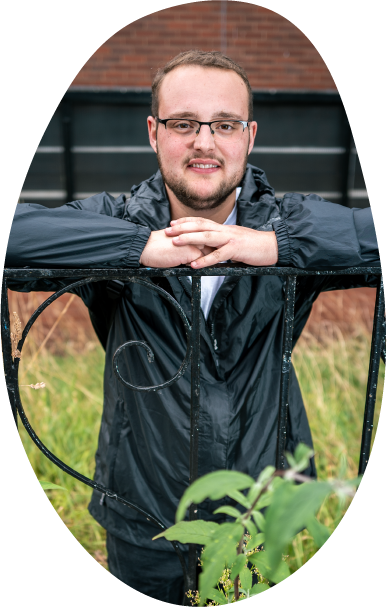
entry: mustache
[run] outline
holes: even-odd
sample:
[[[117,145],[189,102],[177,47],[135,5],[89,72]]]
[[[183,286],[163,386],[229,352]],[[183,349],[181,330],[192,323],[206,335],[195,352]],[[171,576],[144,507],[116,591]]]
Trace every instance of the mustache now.
[[[190,161],[195,160],[199,160],[197,161],[204,160],[213,160],[220,164],[223,167],[225,163],[223,159],[218,158],[213,155],[205,155],[207,156],[199,155],[193,155],[195,156],[186,157],[183,161],[183,166],[187,165]]]

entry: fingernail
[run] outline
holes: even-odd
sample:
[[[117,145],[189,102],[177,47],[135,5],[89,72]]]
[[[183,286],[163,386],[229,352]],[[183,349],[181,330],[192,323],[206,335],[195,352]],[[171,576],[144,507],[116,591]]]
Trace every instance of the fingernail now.
[[[169,223],[172,225],[174,225],[176,222],[176,220],[173,220]]]
[[[165,231],[169,233],[172,232],[172,228],[170,227],[166,228]]]
[[[191,266],[196,267],[198,265],[196,261],[193,261],[191,264]]]

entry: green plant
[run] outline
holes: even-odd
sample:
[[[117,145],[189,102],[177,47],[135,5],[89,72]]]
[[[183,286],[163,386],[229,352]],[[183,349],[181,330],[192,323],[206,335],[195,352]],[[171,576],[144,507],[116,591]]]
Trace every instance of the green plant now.
[[[48,481],[44,481],[40,480],[40,484],[44,491],[51,490],[62,490],[67,491],[67,489],[63,487],[56,484],[52,483]]]
[[[334,493],[341,502],[348,496],[352,496],[361,479],[320,481],[312,480],[300,473],[306,468],[313,451],[301,443],[297,448],[294,455],[286,454],[290,467],[285,471],[277,471],[271,466],[266,467],[257,480],[243,473],[226,470],[210,473],[195,481],[185,492],[179,504],[176,515],[176,524],[154,538],[164,537],[169,540],[204,545],[201,558],[202,571],[199,576],[199,596],[190,595],[198,605],[213,604],[222,605],[239,601],[266,590],[273,584],[279,583],[290,575],[290,569],[283,555],[299,531],[306,528],[319,549],[330,536],[330,529],[317,520],[316,515],[326,498]],[[234,502],[216,509],[213,514],[223,514],[234,520],[221,523],[201,520],[183,521],[186,511],[192,503],[198,504],[208,498],[215,501],[227,497]],[[257,578],[257,582],[253,584],[253,573]]]

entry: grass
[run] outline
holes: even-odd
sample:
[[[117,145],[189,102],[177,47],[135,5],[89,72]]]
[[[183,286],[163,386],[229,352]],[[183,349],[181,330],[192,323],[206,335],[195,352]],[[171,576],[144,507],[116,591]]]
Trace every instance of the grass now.
[[[20,365],[20,384],[27,384],[45,381],[45,390],[21,388],[23,401],[27,415],[45,445],[70,466],[89,477],[93,476],[95,454],[102,408],[104,352],[96,340],[79,334],[79,325],[63,334],[78,332],[76,340],[60,339],[57,334],[52,337],[54,343],[60,341],[60,348],[50,347],[49,343],[34,357],[42,340],[42,328],[36,327],[27,341]],[[337,476],[344,458],[347,466],[346,477],[355,477],[357,473],[367,377],[370,342],[369,332],[366,328],[344,338],[338,329],[318,338],[308,331],[304,334],[295,349],[293,359],[302,390],[313,435],[318,474],[321,479]],[[91,494],[91,489],[62,472],[37,449],[21,425],[20,434],[29,459],[39,479],[48,481],[65,487],[67,491],[50,491],[49,496],[53,506],[68,528],[90,554],[106,568],[105,532],[88,513],[87,507]],[[288,563],[293,571],[308,560],[316,550],[306,532],[301,532],[294,541],[289,553]],[[332,498],[323,505],[319,519],[334,530],[349,505],[339,504]],[[374,428],[379,418],[385,365],[381,364]]]
[[[370,350],[370,333],[365,330],[359,332],[354,336],[345,338],[336,327],[335,335],[319,340],[310,333],[306,332],[294,350],[293,360],[300,383],[314,442],[315,457],[318,476],[321,480],[343,476],[347,478],[355,478],[358,473],[359,459]],[[297,569],[313,556],[317,550],[310,536],[305,530],[296,537],[290,549],[288,562],[292,571]],[[318,518],[333,531],[342,519],[349,505],[349,499],[346,504],[341,504],[336,497],[331,497],[322,506]],[[374,422],[373,442],[379,418],[384,382],[384,366],[381,362],[379,377]]]
[[[21,388],[24,407],[30,422],[47,448],[71,467],[92,479],[94,472],[94,457],[96,449],[102,408],[104,354],[100,345],[96,344],[94,348],[86,354],[59,357],[46,352],[39,360],[31,369],[23,378],[23,384],[35,383],[36,376],[46,383],[46,389],[37,391],[26,388]],[[32,442],[21,424],[20,434],[29,459],[38,478],[66,487],[67,491],[58,491],[52,490],[48,492],[51,502],[63,521],[84,548],[106,567],[105,532],[88,512],[87,505],[91,496],[91,489],[59,469],[46,458]]]

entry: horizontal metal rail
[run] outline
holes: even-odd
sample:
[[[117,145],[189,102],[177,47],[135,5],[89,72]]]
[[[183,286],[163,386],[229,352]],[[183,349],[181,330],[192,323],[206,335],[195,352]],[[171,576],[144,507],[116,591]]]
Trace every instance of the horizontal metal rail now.
[[[4,277],[23,278],[74,278],[95,277],[99,276],[101,280],[107,279],[136,277],[203,276],[247,276],[251,275],[302,276],[378,275],[383,274],[379,266],[360,266],[348,268],[321,268],[304,270],[296,268],[275,266],[261,267],[250,266],[242,264],[225,263],[199,270],[195,270],[189,267],[157,268],[150,268],[146,267],[136,268],[93,268],[89,269],[73,268],[4,268]]]
[[[133,341],[123,344],[117,349],[113,359],[114,372],[119,380],[132,390],[153,391],[163,389],[180,379],[191,362],[190,484],[196,479],[198,474],[200,391],[200,326],[201,276],[262,276],[273,275],[285,278],[284,316],[278,421],[276,465],[279,470],[285,467],[284,449],[286,444],[289,401],[289,386],[293,340],[293,331],[297,278],[307,276],[344,276],[367,275],[379,276],[378,281],[363,428],[360,456],[359,473],[364,474],[370,453],[380,357],[385,360],[386,328],[384,306],[384,293],[380,267],[322,268],[305,270],[285,267],[254,267],[241,264],[221,264],[197,271],[187,267],[169,268],[100,268],[84,269],[64,268],[5,268],[4,273],[2,295],[1,324],[4,370],[12,410],[16,424],[18,414],[30,437],[44,454],[61,469],[111,499],[116,500],[135,510],[161,529],[166,528],[162,522],[139,506],[128,501],[109,489],[82,475],[68,466],[47,449],[30,425],[20,398],[18,379],[19,359],[12,356],[7,288],[7,280],[12,278],[29,280],[46,279],[66,279],[64,285],[37,308],[24,328],[18,347],[21,352],[29,331],[44,309],[63,294],[84,284],[100,281],[113,280],[136,283],[157,292],[175,307],[183,322],[187,340],[186,355],[176,375],[162,384],[154,386],[138,386],[130,384],[121,377],[118,366],[118,359],[123,349],[133,346],[146,348],[148,360],[152,360],[153,352],[145,342]],[[147,279],[162,276],[192,276],[192,323],[190,324],[183,310],[173,297]],[[181,561],[185,583],[185,591],[197,589],[197,546],[190,545],[187,565],[177,542],[171,542]],[[190,520],[197,517],[195,508],[190,508]]]

